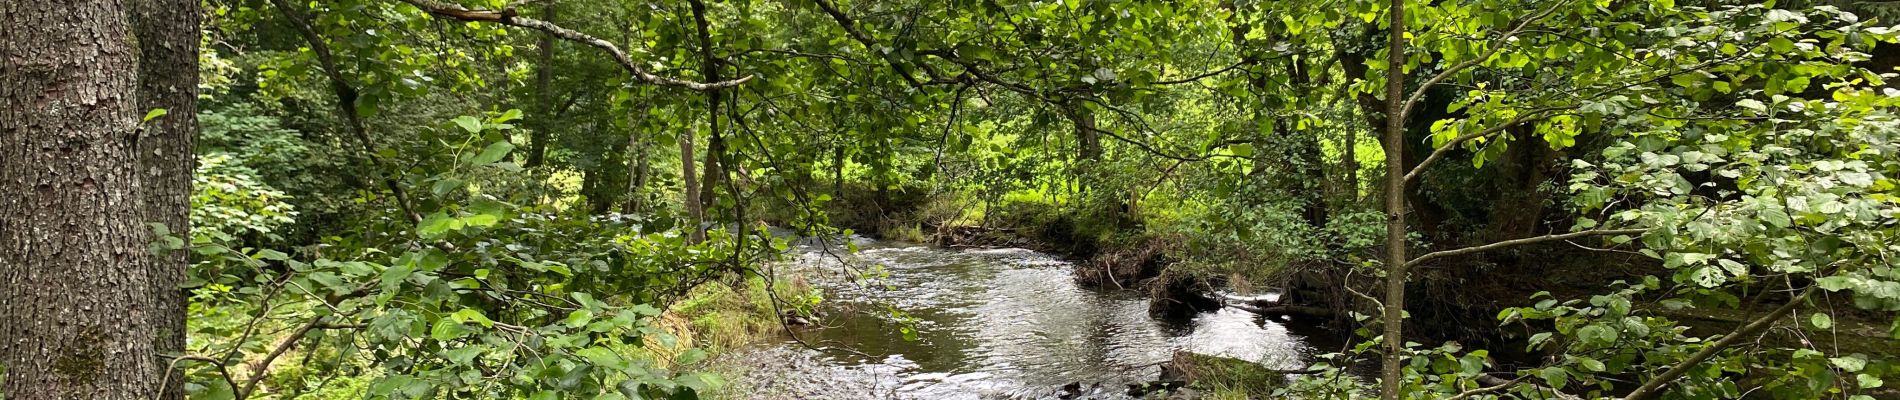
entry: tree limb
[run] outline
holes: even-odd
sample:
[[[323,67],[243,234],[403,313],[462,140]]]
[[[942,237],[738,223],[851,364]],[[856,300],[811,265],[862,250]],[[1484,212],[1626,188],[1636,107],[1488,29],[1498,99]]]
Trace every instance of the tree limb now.
[[[1454,65],[1444,70],[1430,78],[1413,91],[1406,99],[1396,117],[1402,121],[1409,116],[1412,109],[1423,97],[1429,89],[1453,75],[1487,60],[1506,47],[1506,43],[1500,43],[1481,55]],[[1557,2],[1557,3],[1521,21],[1509,31],[1500,37],[1498,41],[1503,42],[1514,38],[1533,22],[1540,20],[1569,2]]]
[[[899,62],[878,44],[875,39],[864,32],[856,23],[828,0],[813,0],[816,4],[838,24],[847,34],[885,62],[911,87],[921,89],[924,85],[914,77],[908,68]]]
[[[1499,383],[1486,382],[1484,378],[1501,379],[1482,374],[1478,379],[1484,384],[1494,385],[1468,390],[1447,398],[1444,400],[1460,400],[1483,394],[1487,394],[1507,389],[1511,387],[1515,386],[1529,377],[1529,375],[1521,376],[1517,378]]]
[[[339,111],[347,122],[348,127],[357,138],[376,175],[381,179],[404,214],[413,223],[420,222],[421,218],[414,208],[401,184],[384,169],[387,164],[377,153],[375,143],[370,135],[366,124],[356,110],[357,91],[343,76],[327,43],[309,23],[302,13],[282,0],[270,0],[271,4],[280,11],[288,22],[307,42],[328,79],[337,98]]]
[[[732,80],[703,83],[656,75],[639,66],[626,52],[610,42],[545,21],[518,16],[512,8],[500,11],[486,10],[470,10],[459,5],[443,3],[432,0],[399,0],[438,17],[469,22],[491,22],[541,31],[566,40],[577,42],[606,51],[636,79],[649,84],[678,87],[700,91],[716,90],[736,86],[751,80],[755,76],[751,75]]]
[[[1540,109],[1523,114],[1504,123],[1479,131],[1459,136],[1436,148],[1423,160],[1408,171],[1403,177],[1406,184],[1414,181],[1427,167],[1443,158],[1452,149],[1457,147],[1463,143],[1480,138],[1493,136],[1518,125],[1555,116],[1554,114],[1548,115],[1543,113],[1550,111],[1566,109],[1569,107]]]
[[[1762,332],[1803,304],[1819,285],[1811,285],[1787,303],[1763,316],[1745,325],[1739,326],[1732,332],[1687,358],[1677,362],[1660,375],[1649,380],[1626,396],[1622,400],[1648,400],[1657,398],[1664,392],[1663,388],[1686,374],[1690,368],[1706,361],[1717,353],[1741,341],[1743,337],[1752,336]]]
[[[1565,240],[1590,236],[1637,234],[1645,232],[1649,229],[1599,229],[1561,234],[1557,234],[1509,240],[1482,245],[1428,253],[1406,262],[1404,266],[1411,267],[1432,259],[1488,251],[1507,247],[1551,241]]]

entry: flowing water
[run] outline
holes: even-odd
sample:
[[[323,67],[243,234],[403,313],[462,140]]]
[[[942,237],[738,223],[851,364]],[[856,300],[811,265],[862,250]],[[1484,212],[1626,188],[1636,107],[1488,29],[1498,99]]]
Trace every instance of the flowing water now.
[[[1256,361],[1273,368],[1300,368],[1312,354],[1339,350],[1335,345],[1315,350],[1312,339],[1337,344],[1337,335],[1232,309],[1204,312],[1174,322],[1149,316],[1149,301],[1139,292],[1090,290],[1076,285],[1070,264],[1049,255],[1022,249],[952,249],[860,240],[859,253],[827,252],[814,245],[802,245],[786,268],[804,269],[806,274],[826,277],[813,282],[830,293],[819,326],[798,330],[799,339],[728,354],[721,363],[741,366],[731,388],[745,398],[776,399],[884,399],[1093,398],[1127,398],[1128,385],[1155,381],[1162,363],[1178,350]],[[885,271],[889,276],[868,281],[845,279],[847,269]],[[901,330],[914,327],[914,340],[907,340]]]

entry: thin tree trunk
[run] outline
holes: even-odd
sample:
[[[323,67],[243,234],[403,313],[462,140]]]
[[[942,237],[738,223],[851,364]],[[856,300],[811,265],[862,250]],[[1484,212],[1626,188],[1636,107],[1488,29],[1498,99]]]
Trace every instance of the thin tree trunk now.
[[[695,172],[695,149],[694,140],[696,133],[691,129],[682,129],[678,139],[681,156],[681,171],[683,188],[684,204],[688,217],[689,240],[694,243],[703,241],[705,237],[704,232],[701,228],[705,221],[704,210],[701,205]]]
[[[833,146],[832,162],[833,188],[833,198],[838,199],[843,199],[843,190],[844,184],[843,171],[845,162],[846,148],[841,140],[835,140]]]
[[[150,232],[144,224],[138,148],[138,54],[123,0],[50,1],[46,0],[9,0],[0,7],[0,91],[0,365],[6,365],[4,392],[11,399],[152,399],[158,394],[163,367],[154,330],[161,308],[154,295]]]
[[[548,143],[553,127],[559,124],[555,120],[557,112],[558,104],[553,86],[553,74],[556,43],[556,37],[552,34],[543,34],[538,41],[539,55],[535,78],[536,102],[542,112],[534,117],[534,129],[530,132],[528,153],[524,165],[526,167],[537,167],[544,164]],[[552,22],[557,11],[557,2],[549,1],[543,6],[542,19]]]
[[[1353,97],[1369,130],[1381,130],[1386,124],[1382,109],[1384,105],[1379,102],[1376,96],[1369,93],[1358,93]],[[1356,158],[1357,130],[1347,129],[1343,165],[1347,172],[1347,181],[1351,183],[1351,195],[1355,202],[1359,200],[1359,174],[1360,166]],[[1348,82],[1365,80],[1368,72],[1365,62],[1366,55],[1353,51],[1340,50],[1337,53],[1344,76]]]
[[[716,201],[716,189],[724,174],[721,159],[725,152],[725,145],[721,131],[719,106],[722,100],[722,92],[718,90],[705,91],[709,132],[709,138],[699,197],[700,207],[703,210],[712,206]],[[701,73],[706,81],[720,81],[720,68],[718,60],[714,56],[709,24],[706,18],[706,6],[702,0],[692,0],[691,5],[700,44],[699,52],[702,58]]]
[[[622,212],[628,214],[644,214],[647,207],[645,189],[649,174],[648,149],[649,143],[645,128],[649,120],[647,107],[652,106],[644,102],[647,98],[641,95],[645,92],[636,90],[627,107],[627,125],[629,129],[626,155],[628,180],[625,190],[626,199],[622,204]],[[638,46],[634,34],[637,26],[628,24],[623,41],[627,42],[630,49]]]
[[[642,213],[646,211],[646,196],[644,192],[649,173],[648,150],[649,143],[646,139],[645,123],[647,110],[634,105],[629,112],[629,119],[628,124],[630,128],[628,141],[629,177],[626,193],[627,199],[624,203],[623,212],[631,214]]]
[[[197,130],[198,71],[201,10],[197,0],[132,0],[130,18],[139,46],[139,110],[166,109],[167,114],[144,123],[138,146],[143,186],[143,221],[163,224],[172,235],[186,241],[190,238],[188,217],[195,165],[194,146]],[[186,294],[180,288],[189,267],[188,250],[175,249],[155,256],[149,269],[154,307],[155,351],[161,354],[182,354],[185,347]],[[183,373],[166,367],[160,399],[184,399]]]
[[[1391,0],[1386,79],[1386,121],[1383,142],[1386,169],[1385,210],[1387,221],[1386,251],[1385,262],[1387,270],[1382,318],[1384,351],[1381,378],[1381,399],[1394,400],[1399,399],[1404,358],[1404,339],[1403,335],[1405,291],[1407,282],[1405,174],[1406,170],[1403,157],[1405,147],[1404,128],[1403,91],[1406,79],[1403,69],[1406,57],[1405,38],[1404,0]]]
[[[401,183],[389,174],[394,173],[378,153],[374,139],[368,134],[368,126],[355,107],[359,92],[344,78],[343,73],[328,45],[300,12],[284,0],[270,0],[271,4],[281,12],[288,23],[305,39],[330,83],[337,98],[338,113],[344,118],[347,127],[362,147],[362,155],[370,164],[370,170],[383,182],[400,209],[412,224],[422,219],[410,201]]]

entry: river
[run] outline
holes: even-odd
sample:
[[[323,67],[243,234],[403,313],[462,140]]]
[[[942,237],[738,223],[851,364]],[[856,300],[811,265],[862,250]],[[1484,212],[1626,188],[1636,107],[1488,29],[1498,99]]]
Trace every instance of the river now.
[[[953,249],[859,239],[860,252],[826,251],[814,244],[801,244],[780,268],[799,269],[828,294],[818,326],[797,330],[799,339],[740,350],[721,358],[721,363],[743,365],[731,378],[730,391],[748,399],[985,399],[1008,398],[1129,398],[1127,385],[1155,381],[1162,363],[1178,350],[1252,360],[1273,368],[1288,369],[1304,367],[1313,354],[1340,350],[1333,344],[1322,350],[1310,343],[1338,343],[1337,333],[1287,323],[1228,308],[1170,320],[1149,316],[1149,300],[1134,290],[1091,290],[1074,283],[1071,264],[1053,256],[1024,249]],[[848,270],[875,270],[881,267],[889,275],[873,279],[849,279]],[[901,332],[906,325],[914,328],[915,340],[907,340]],[[910,317],[898,318],[892,308]]]

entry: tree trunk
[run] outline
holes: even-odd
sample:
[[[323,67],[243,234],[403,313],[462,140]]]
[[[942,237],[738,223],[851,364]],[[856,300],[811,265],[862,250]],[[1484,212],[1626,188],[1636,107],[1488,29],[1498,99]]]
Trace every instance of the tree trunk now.
[[[688,218],[685,222],[690,233],[689,241],[695,243],[705,240],[704,230],[699,229],[705,222],[704,211],[701,205],[695,172],[695,149],[694,140],[696,133],[691,129],[682,129],[678,141],[680,145],[682,186],[685,207]]]
[[[1386,170],[1385,203],[1387,234],[1385,241],[1386,253],[1384,262],[1387,272],[1382,316],[1384,353],[1382,361],[1381,382],[1381,400],[1397,400],[1400,396],[1402,369],[1404,361],[1404,307],[1407,273],[1405,172],[1406,168],[1403,159],[1406,144],[1404,126],[1403,91],[1406,79],[1403,68],[1406,56],[1404,0],[1392,0],[1389,11],[1390,25],[1385,91],[1386,115],[1383,143]]]
[[[359,93],[345,77],[327,43],[310,24],[310,20],[285,0],[270,0],[271,4],[280,11],[288,24],[302,36],[312,51],[337,98],[338,112],[361,147],[361,154],[370,166],[371,173],[384,183],[398,207],[411,223],[419,222],[421,217],[409,200],[403,185],[399,181],[398,170],[394,169],[379,155],[374,137],[370,136],[366,122],[356,107]]]
[[[1359,173],[1360,165],[1357,160],[1356,148],[1357,140],[1355,130],[1347,129],[1342,166],[1347,171],[1347,180],[1350,184],[1349,193],[1355,201],[1359,200]],[[1357,93],[1353,98],[1369,130],[1376,132],[1381,130],[1386,124],[1382,105],[1372,93]],[[1368,72],[1365,62],[1366,55],[1355,51],[1341,50],[1337,52],[1344,75],[1348,82],[1365,80]]]
[[[143,183],[143,221],[162,224],[176,237],[189,242],[189,213],[195,167],[194,146],[197,130],[198,69],[201,11],[197,0],[132,0],[130,18],[139,46],[139,104],[136,110],[167,109],[167,114],[143,124],[144,131],[137,144]],[[153,321],[156,351],[161,354],[180,354],[184,352],[185,338],[186,293],[179,288],[189,267],[188,250],[176,249],[154,256],[149,271],[156,314]],[[184,399],[183,373],[168,368],[162,378],[161,399]]]
[[[536,101],[542,112],[534,118],[535,122],[529,138],[529,147],[524,166],[529,167],[537,167],[544,164],[547,146],[553,127],[557,125],[556,116],[558,107],[553,82],[553,74],[556,42],[556,37],[551,34],[543,34],[538,41],[539,57],[535,78]],[[542,9],[542,18],[547,21],[554,21],[557,2],[549,1]]]
[[[699,197],[699,207],[702,211],[716,203],[716,190],[724,173],[721,162],[725,149],[720,122],[720,106],[723,92],[718,90],[705,91],[709,138]],[[691,5],[700,44],[699,51],[702,58],[701,74],[708,83],[720,81],[720,65],[713,53],[714,44],[710,36],[710,29],[706,14],[706,7],[703,1],[693,0]]]
[[[629,121],[628,156],[629,160],[628,183],[626,193],[627,197],[622,210],[624,213],[635,214],[644,213],[647,207],[646,202],[647,197],[644,190],[647,182],[650,168],[648,160],[648,147],[649,143],[646,139],[645,123],[647,110],[636,106],[629,113]]]
[[[161,308],[154,295],[149,230],[144,225],[138,151],[138,59],[124,3],[118,0],[49,1],[17,0],[0,3],[0,75],[0,177],[0,364],[6,365],[4,391],[12,399],[150,399],[157,395],[163,367],[154,328]]]

